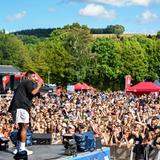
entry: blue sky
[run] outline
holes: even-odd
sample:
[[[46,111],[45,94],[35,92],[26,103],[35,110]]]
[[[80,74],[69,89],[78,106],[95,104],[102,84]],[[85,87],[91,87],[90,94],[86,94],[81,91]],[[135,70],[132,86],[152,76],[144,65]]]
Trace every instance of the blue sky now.
[[[71,24],[77,22],[81,24],[86,25],[90,28],[104,28],[108,25],[112,25],[119,24],[124,26],[126,30],[126,33],[145,33],[156,34],[160,29],[160,0],[1,0],[0,11],[0,30],[3,29],[10,32],[15,31],[26,29],[44,28],[63,27],[64,25]]]

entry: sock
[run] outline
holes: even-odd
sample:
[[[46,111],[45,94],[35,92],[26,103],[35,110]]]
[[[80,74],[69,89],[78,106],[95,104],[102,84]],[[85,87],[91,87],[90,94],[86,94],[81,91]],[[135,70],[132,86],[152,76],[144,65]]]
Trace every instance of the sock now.
[[[25,150],[25,142],[20,142],[19,145],[19,151],[21,151]]]

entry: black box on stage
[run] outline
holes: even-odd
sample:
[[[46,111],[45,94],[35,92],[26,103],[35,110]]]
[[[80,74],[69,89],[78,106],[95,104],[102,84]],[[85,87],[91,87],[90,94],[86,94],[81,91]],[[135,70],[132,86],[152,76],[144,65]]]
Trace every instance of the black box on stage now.
[[[75,155],[76,157],[77,153],[77,145],[75,140],[75,136],[71,134],[67,134],[63,135],[63,138],[62,143],[64,144],[65,152],[66,155]]]
[[[47,134],[33,133],[32,137],[32,141],[33,145],[46,145],[51,144],[52,137],[51,134]]]
[[[4,137],[0,137],[0,150],[7,150],[5,149],[9,148],[8,142],[10,141],[8,139]]]

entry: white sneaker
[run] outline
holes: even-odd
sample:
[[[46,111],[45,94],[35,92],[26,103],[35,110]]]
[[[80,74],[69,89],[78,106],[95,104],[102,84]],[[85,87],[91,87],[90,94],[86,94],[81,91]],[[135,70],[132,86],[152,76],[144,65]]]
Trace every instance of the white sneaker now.
[[[33,151],[29,150],[26,148],[25,150],[27,151],[27,155],[29,155],[33,154]],[[16,149],[11,153],[16,154],[17,154],[18,150]]]
[[[29,155],[33,154],[33,151],[29,150],[26,148],[25,150],[27,151],[27,155]]]
[[[11,153],[16,154],[17,154],[17,151],[19,150],[16,149]]]

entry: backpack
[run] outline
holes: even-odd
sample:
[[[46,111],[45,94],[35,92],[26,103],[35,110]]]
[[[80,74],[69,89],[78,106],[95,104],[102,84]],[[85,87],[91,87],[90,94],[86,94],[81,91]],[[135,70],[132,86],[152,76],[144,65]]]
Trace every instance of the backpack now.
[[[77,146],[77,150],[82,152],[87,151],[91,151],[95,150],[96,146],[96,142],[95,137],[93,132],[85,132],[81,134],[76,134],[75,137],[76,142]]]
[[[75,135],[75,139],[77,146],[77,151],[81,151],[80,152],[86,151],[86,139],[85,134],[77,134]]]
[[[85,133],[86,137],[86,147],[88,151],[94,151],[96,147],[96,140],[93,132],[89,131],[91,132],[87,132]]]

